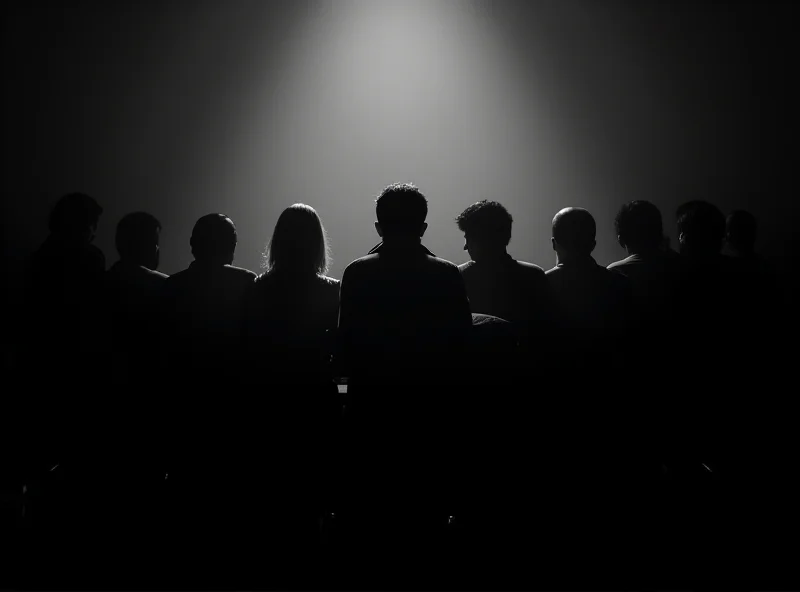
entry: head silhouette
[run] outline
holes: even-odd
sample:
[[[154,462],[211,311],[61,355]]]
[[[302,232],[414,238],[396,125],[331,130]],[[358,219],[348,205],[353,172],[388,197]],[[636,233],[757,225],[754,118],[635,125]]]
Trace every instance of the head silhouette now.
[[[486,257],[505,253],[511,239],[512,217],[503,205],[495,201],[481,200],[465,209],[456,219],[458,227],[465,234],[465,244],[464,249],[468,251],[472,260],[479,261]]]
[[[425,220],[427,216],[427,200],[417,187],[409,183],[398,183],[387,186],[376,199],[376,211],[377,219],[375,226],[378,233],[383,239],[408,238],[420,238],[424,233],[427,227]]]
[[[704,201],[689,202],[692,206],[683,208],[682,212],[678,221],[678,229],[681,253],[691,255],[714,255],[720,252],[725,235],[725,217],[716,206]]]
[[[726,225],[726,241],[732,247],[741,255],[749,255],[754,253],[757,230],[757,220],[751,213],[743,210],[736,210],[727,216]]]
[[[60,198],[52,210],[49,220],[49,228],[51,235],[63,241],[80,245],[88,245],[93,241],[103,209],[92,197],[82,193],[70,193]]]
[[[632,253],[656,252],[663,243],[663,226],[660,212],[654,204],[643,200],[634,200],[622,206],[618,212],[615,221],[615,228],[620,246]]]
[[[190,241],[193,255],[198,262],[205,263],[225,264],[229,265],[233,262],[237,239],[236,229],[232,220],[223,214],[215,213],[201,217],[195,224]]]
[[[268,271],[282,270],[323,275],[327,272],[329,265],[329,247],[326,232],[315,209],[302,203],[297,203],[285,209],[281,214],[277,222],[265,256],[265,266]]]
[[[559,211],[552,220],[552,242],[554,250],[558,253],[559,258],[582,258],[590,256],[596,244],[596,224],[594,219],[588,211],[582,208],[568,207]]]
[[[161,224],[154,216],[145,212],[134,212],[123,217],[117,225],[115,240],[115,244],[121,260],[125,262],[155,270],[159,264],[159,239]]]

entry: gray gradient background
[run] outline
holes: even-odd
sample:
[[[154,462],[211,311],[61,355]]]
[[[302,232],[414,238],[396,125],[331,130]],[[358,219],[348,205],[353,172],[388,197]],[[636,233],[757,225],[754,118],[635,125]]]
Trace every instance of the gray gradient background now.
[[[780,78],[770,78],[778,48],[770,28],[783,26],[781,12],[739,3],[735,10],[720,3],[579,0],[505,1],[302,0],[295,2],[197,0],[193,2],[84,2],[48,5],[25,3],[5,11],[4,243],[8,258],[20,261],[45,238],[48,208],[66,191],[86,191],[105,207],[97,240],[111,265],[117,258],[113,245],[114,226],[126,212],[145,209],[163,221],[161,271],[173,274],[192,261],[188,243],[193,221],[207,212],[222,211],[234,219],[240,235],[235,264],[259,271],[263,249],[281,210],[297,200],[314,206],[320,214],[331,238],[334,260],[330,275],[340,278],[345,265],[375,244],[373,199],[383,186],[394,181],[414,181],[430,199],[429,230],[425,243],[438,255],[460,264],[468,258],[453,218],[470,203],[486,197],[505,203],[515,220],[510,253],[548,268],[555,263],[548,232],[553,213],[567,205],[588,207],[598,222],[597,262],[605,264],[625,256],[614,240],[613,217],[622,201],[647,198],[663,209],[667,231],[675,242],[673,213],[678,203],[695,198],[711,199],[725,211],[746,206],[762,219],[761,249],[774,256],[784,254],[793,204],[778,190],[776,156],[764,156],[767,146],[784,155],[769,133],[781,110]]]

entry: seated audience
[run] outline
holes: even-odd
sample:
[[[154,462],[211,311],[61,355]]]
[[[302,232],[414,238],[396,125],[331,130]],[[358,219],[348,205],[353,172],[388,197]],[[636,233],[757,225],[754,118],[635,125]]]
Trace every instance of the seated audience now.
[[[269,454],[271,469],[270,479],[261,482],[254,479],[250,490],[261,498],[253,503],[257,507],[280,507],[284,523],[280,535],[268,535],[274,542],[284,546],[289,539],[314,541],[323,510],[330,511],[332,467],[336,459],[335,437],[342,409],[337,387],[331,373],[332,343],[338,320],[339,281],[327,276],[330,250],[325,230],[316,211],[306,204],[294,204],[283,211],[277,222],[266,253],[266,270],[248,290],[245,314],[245,333],[248,363],[256,373],[250,388],[269,392],[269,407],[259,426],[259,455]],[[273,479],[278,479],[285,485],[274,488]],[[273,516],[271,522],[275,531],[279,522]]]
[[[144,375],[144,369],[154,370],[159,358],[154,353],[154,347],[157,341],[157,299],[168,276],[157,271],[159,263],[159,236],[161,228],[160,222],[150,214],[143,212],[136,212],[124,216],[117,227],[115,242],[120,259],[106,272],[106,292],[107,304],[111,317],[116,367],[122,381],[134,380]]]
[[[465,235],[464,250],[468,251],[471,260],[459,266],[466,288],[472,312],[498,317],[513,323],[523,337],[534,339],[541,330],[548,311],[546,285],[544,271],[534,264],[516,260],[506,250],[511,239],[512,217],[500,203],[483,200],[468,207],[456,219],[459,228]]]
[[[540,413],[549,420],[541,429],[560,445],[544,456],[549,485],[560,484],[555,490],[565,497],[558,501],[559,507],[577,494],[582,500],[569,519],[586,521],[583,525],[594,524],[598,532],[610,536],[610,524],[601,524],[603,515],[617,512],[618,533],[630,535],[636,506],[633,493],[656,474],[658,459],[649,431],[651,420],[647,393],[629,389],[619,384],[615,377],[624,376],[631,298],[630,280],[621,274],[598,265],[591,254],[595,246],[596,223],[590,213],[583,208],[569,207],[558,212],[552,222],[552,244],[557,256],[557,265],[545,273],[555,308],[554,362],[549,380],[553,396],[541,399]],[[605,483],[604,487],[582,496],[583,483]]]
[[[346,267],[341,284],[339,325],[346,371],[350,377],[346,418],[348,433],[347,511],[358,537],[379,536],[386,545],[392,540],[403,547],[413,540],[432,545],[433,532],[445,526],[451,501],[447,486],[452,484],[450,469],[454,466],[448,429],[454,422],[448,420],[457,388],[459,354],[466,350],[472,325],[468,298],[456,265],[436,257],[420,243],[425,232],[428,203],[421,191],[411,184],[393,184],[384,189],[376,200],[376,230],[383,241],[369,253]]]
[[[210,214],[200,218],[194,227],[190,241],[194,260],[189,267],[165,279],[160,302],[162,363],[168,398],[161,403],[167,425],[166,446],[170,498],[168,506],[172,521],[170,534],[176,538],[185,558],[191,561],[220,557],[234,547],[223,543],[227,538],[237,540],[229,529],[242,520],[235,512],[243,507],[234,502],[243,475],[264,468],[247,464],[248,437],[255,432],[254,423],[266,405],[264,397],[247,397],[245,375],[240,367],[245,295],[257,277],[253,272],[232,265],[237,241],[236,229],[231,219],[222,214]]]
[[[49,218],[49,236],[33,256],[28,269],[25,304],[25,331],[20,359],[23,373],[29,378],[26,403],[29,407],[32,423],[25,439],[34,446],[28,451],[38,459],[35,463],[40,470],[79,457],[87,442],[80,442],[87,430],[81,427],[93,409],[95,390],[85,388],[103,372],[105,345],[101,304],[105,261],[103,253],[93,243],[103,209],[92,197],[81,193],[72,193],[64,196],[57,202]]]

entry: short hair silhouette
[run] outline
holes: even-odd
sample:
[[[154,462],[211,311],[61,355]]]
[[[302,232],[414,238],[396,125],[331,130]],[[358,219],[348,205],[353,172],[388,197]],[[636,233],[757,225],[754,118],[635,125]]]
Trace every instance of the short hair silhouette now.
[[[678,221],[678,233],[683,236],[682,242],[684,246],[694,252],[719,252],[725,236],[725,218],[721,211],[711,203],[703,201],[690,202],[692,207],[685,208]]]
[[[676,221],[680,220],[683,215],[702,204],[707,203],[702,200],[691,200],[680,204],[676,210],[675,217]]]
[[[396,183],[388,186],[376,197],[376,214],[384,236],[388,234],[393,235],[407,235],[418,236],[426,219],[428,211],[426,198],[417,187],[410,183]]]
[[[49,217],[49,231],[54,234],[76,234],[97,226],[103,209],[93,197],[83,193],[70,193],[61,197],[55,205]]]
[[[744,210],[737,210],[730,213],[726,220],[726,237],[729,244],[735,248],[741,253],[746,254],[754,252],[757,230],[757,221],[754,215]]]
[[[158,261],[157,257],[158,249],[158,234],[162,227],[159,221],[151,214],[144,212],[134,212],[126,215],[121,219],[117,226],[115,238],[115,245],[121,259],[127,261],[153,269],[157,268]]]
[[[586,209],[575,207],[568,207],[559,211],[552,220],[552,236],[556,243],[566,252],[572,255],[583,256],[591,255],[596,243],[596,224],[594,218]]]
[[[300,271],[311,271],[320,275],[327,273],[330,262],[330,249],[326,232],[319,216],[314,208],[306,204],[296,203],[285,209],[279,217],[265,255],[264,267],[269,271],[284,269]]]
[[[615,217],[615,229],[621,243],[624,247],[636,250],[657,250],[663,241],[663,227],[661,214],[658,208],[650,202],[643,200],[634,200],[622,206]]]
[[[511,239],[512,217],[503,205],[496,201],[482,200],[469,206],[460,214],[455,219],[460,230],[466,235],[478,241],[500,245],[507,246]]]
[[[224,260],[228,263],[232,262],[237,242],[237,235],[235,226],[232,220],[223,214],[215,213],[203,216],[195,223],[190,241],[192,253],[197,261],[204,261],[218,259]]]

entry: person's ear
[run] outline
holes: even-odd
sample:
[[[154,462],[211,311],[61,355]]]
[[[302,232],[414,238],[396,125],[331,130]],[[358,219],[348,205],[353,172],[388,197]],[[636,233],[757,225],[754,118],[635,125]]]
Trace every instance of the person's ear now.
[[[428,225],[427,223],[423,223],[420,230],[420,235],[419,233],[420,239],[424,235],[427,229]]]
[[[684,244],[685,242],[685,235],[682,231],[680,234],[679,232],[678,240],[680,244]]]
[[[554,237],[551,237],[551,241],[552,247],[554,251],[557,251],[557,244]]]
[[[626,249],[626,246],[624,242],[621,237],[621,235],[617,235],[617,239],[618,243],[622,249]]]
[[[374,224],[376,231],[379,236],[379,237],[383,238],[383,235],[380,223],[377,221],[375,221]]]

